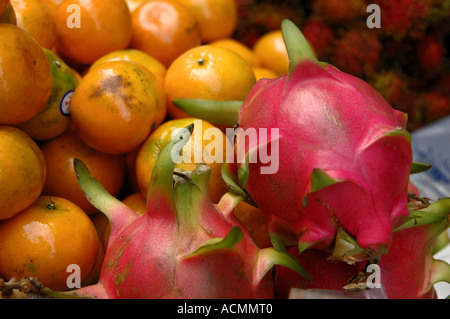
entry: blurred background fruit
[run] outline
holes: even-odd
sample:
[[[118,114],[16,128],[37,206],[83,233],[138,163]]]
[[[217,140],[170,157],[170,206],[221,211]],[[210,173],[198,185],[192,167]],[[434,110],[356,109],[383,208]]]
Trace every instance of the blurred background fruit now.
[[[450,115],[450,110],[447,106],[450,98],[448,85],[450,40],[450,5],[449,1],[407,0],[392,1],[386,0],[353,0],[349,1],[305,0],[287,0],[282,2],[271,0],[236,0],[239,15],[238,25],[232,37],[254,50],[257,41],[279,28],[282,19],[287,18],[292,20],[301,30],[312,47],[319,60],[331,63],[343,71],[359,77],[376,87],[392,106],[408,114],[408,130],[413,131],[440,118]],[[370,4],[379,5],[381,28],[369,28],[366,21],[372,12],[366,10]],[[440,111],[432,111],[431,101],[440,105],[433,107]],[[431,97],[425,98],[432,92]]]
[[[224,38],[231,37],[235,31],[238,21],[238,14],[235,1],[233,0],[176,0],[181,3],[182,3],[191,9],[197,19],[200,26],[201,38],[202,42],[205,43]]]

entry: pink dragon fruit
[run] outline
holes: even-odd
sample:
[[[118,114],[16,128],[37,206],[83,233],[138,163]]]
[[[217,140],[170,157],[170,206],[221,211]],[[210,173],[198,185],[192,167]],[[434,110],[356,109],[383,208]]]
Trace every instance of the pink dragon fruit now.
[[[111,222],[111,234],[98,283],[65,293],[73,296],[82,297],[135,299],[140,298],[186,298],[190,299],[203,298],[273,298],[274,290],[271,269],[275,264],[283,264],[303,274],[304,272],[300,265],[289,255],[271,248],[259,249],[250,236],[231,213],[234,207],[243,198],[230,193],[225,195],[217,205],[213,204],[209,197],[208,187],[210,172],[208,165],[200,165],[190,175],[186,172],[174,172],[175,162],[180,155],[182,147],[189,139],[194,125],[191,125],[179,133],[161,152],[154,169],[147,198],[147,213],[140,216],[104,190],[98,181],[89,176],[89,171],[80,160],[75,160],[74,165],[81,188],[93,205],[106,214]],[[61,295],[47,290],[48,294]]]
[[[435,283],[443,281],[450,284],[450,265],[445,261],[434,259],[433,254],[433,247],[435,240],[449,228],[450,224],[450,198],[445,198],[437,201],[428,206],[427,204],[412,212],[415,217],[398,228],[394,230],[392,243],[388,254],[381,256],[378,264],[380,268],[381,278],[381,282],[386,291],[388,298],[393,299],[423,299],[436,298],[436,292],[433,286]],[[419,200],[418,204],[423,205]]]
[[[432,255],[435,239],[446,231],[450,224],[450,198],[444,198],[430,205],[417,201],[411,201],[411,218],[402,225],[394,230],[392,242],[388,253],[381,255],[379,261],[371,261],[377,263],[381,286],[387,298],[392,299],[425,299],[436,298],[436,294],[433,284],[441,281],[450,282],[450,265],[444,261],[434,259]],[[290,247],[289,252],[297,258],[311,277],[310,282],[288,269],[278,268],[276,272],[276,296],[280,298],[288,298],[292,292],[292,288],[303,289],[320,289],[323,293],[328,290],[339,291],[345,296],[350,298],[354,297],[354,292],[368,288],[368,280],[373,284],[373,280],[369,277],[373,273],[367,271],[367,267],[371,262],[358,262],[350,264],[335,261],[333,255],[325,251],[314,249],[309,249],[299,254],[295,247]]]
[[[276,298],[285,299],[290,297],[293,288],[305,290],[312,289],[317,289],[339,291],[344,291],[344,288],[352,277],[356,276],[359,272],[363,270],[363,261],[353,265],[341,262],[335,262],[330,259],[330,253],[319,249],[309,249],[299,254],[295,246],[288,247],[288,252],[297,258],[310,276],[311,280],[307,280],[296,273],[287,269],[277,268],[275,274],[275,292]]]
[[[382,96],[370,85],[358,78],[340,71],[331,65],[317,61],[301,32],[291,21],[285,20],[282,25],[282,31],[290,59],[290,70],[288,74],[275,79],[263,79],[257,82],[244,102],[239,107],[229,111],[238,110],[236,148],[243,144],[245,149],[245,161],[237,155],[224,166],[227,182],[236,189],[242,188],[260,209],[268,216],[271,235],[274,246],[280,250],[287,245],[298,244],[300,251],[309,248],[328,249],[334,242],[338,228],[342,228],[356,239],[361,247],[372,253],[386,252],[392,239],[392,229],[400,225],[409,213],[406,206],[409,177],[412,161],[412,153],[409,134],[406,130],[406,115],[392,108]],[[269,154],[269,149],[278,156],[277,170],[269,174],[262,172],[268,165],[256,156],[262,153]],[[191,107],[198,102],[193,100],[186,109],[183,99],[174,102],[191,116],[199,116],[207,106]],[[247,142],[245,132],[261,128],[271,128],[270,133]],[[216,119],[211,116],[206,119],[216,124]]]

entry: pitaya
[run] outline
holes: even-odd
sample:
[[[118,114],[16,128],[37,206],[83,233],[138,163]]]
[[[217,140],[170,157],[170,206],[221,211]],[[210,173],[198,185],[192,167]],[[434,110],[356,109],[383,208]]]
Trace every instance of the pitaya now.
[[[295,247],[289,248],[289,252],[297,258],[312,278],[309,282],[288,269],[278,268],[276,272],[276,296],[280,298],[288,298],[295,289],[319,289],[323,292],[330,290],[341,291],[342,295],[351,298],[355,296],[351,293],[370,287],[368,282],[375,284],[370,276],[374,273],[367,271],[367,267],[373,262],[377,264],[379,273],[377,275],[385,296],[390,299],[412,299],[437,298],[433,284],[441,281],[450,282],[450,265],[444,261],[433,259],[432,252],[435,239],[446,231],[450,224],[450,198],[443,198],[431,204],[420,200],[410,202],[411,218],[398,228],[394,229],[393,238],[389,252],[381,255],[379,260],[349,264],[335,261],[332,253],[321,250],[310,249],[299,254]]]
[[[337,229],[341,229],[356,238],[358,244],[368,252],[368,256],[387,251],[392,238],[392,229],[400,225],[409,214],[406,206],[409,177],[412,160],[412,153],[409,134],[405,129],[406,115],[392,108],[374,88],[358,78],[340,71],[331,65],[317,61],[304,37],[292,22],[285,20],[281,27],[290,58],[290,70],[288,74],[275,79],[263,79],[257,82],[247,98],[239,108],[233,105],[239,114],[235,121],[240,125],[235,145],[245,145],[245,160],[233,157],[224,168],[227,181],[236,189],[241,188],[268,217],[272,240],[276,248],[281,249],[287,245],[298,244],[300,251],[309,248],[328,249],[335,240]],[[268,154],[268,148],[277,158],[277,170],[269,174],[261,173],[268,165],[256,157],[260,153]],[[174,102],[190,115],[199,116],[205,107],[197,101],[190,101],[189,109],[183,106],[184,99]],[[244,131],[271,127],[270,133],[246,144]],[[200,109],[191,108],[196,102]],[[211,117],[207,118],[212,122],[218,122]]]
[[[394,230],[392,243],[388,254],[382,255],[378,264],[380,268],[381,278],[381,282],[389,299],[413,299],[436,298],[436,294],[433,284],[443,281],[450,283],[450,265],[445,261],[434,259],[432,253],[432,249],[436,238],[446,231],[450,225],[450,198],[444,198],[435,202],[430,205],[426,204],[422,207],[418,207],[412,214],[414,218],[406,222],[405,224]],[[423,205],[419,201],[415,204]]]
[[[289,255],[271,248],[259,249],[248,233],[231,213],[234,207],[242,198],[231,193],[225,195],[217,205],[213,204],[209,197],[208,187],[210,172],[208,165],[200,165],[192,172],[174,172],[175,162],[179,157],[183,146],[189,138],[193,128],[193,123],[178,134],[161,152],[154,169],[147,198],[147,213],[140,216],[104,190],[96,180],[89,176],[89,171],[80,160],[75,160],[74,165],[81,188],[93,205],[106,214],[111,222],[111,234],[98,284],[65,293],[72,296],[83,297],[136,299],[141,298],[168,298],[172,299],[181,298],[274,298],[274,290],[271,269],[274,264],[284,264],[299,272],[304,273],[300,265]],[[46,290],[48,294],[63,295]]]

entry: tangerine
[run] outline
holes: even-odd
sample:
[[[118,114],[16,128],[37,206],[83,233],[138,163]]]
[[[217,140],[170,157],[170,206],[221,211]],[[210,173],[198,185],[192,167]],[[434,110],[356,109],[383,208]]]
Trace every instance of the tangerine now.
[[[0,223],[0,273],[7,278],[37,277],[44,286],[54,290],[68,290],[68,278],[72,270],[69,266],[79,267],[80,281],[82,281],[90,275],[96,264],[99,252],[99,242],[95,227],[87,215],[75,204],[63,198],[52,196],[40,196],[32,204],[15,216]]]
[[[245,226],[250,233],[254,240],[257,245],[262,248],[269,247],[271,246],[271,244],[268,227],[268,220],[266,215],[260,209],[245,202],[241,202],[234,208],[234,214],[239,221]]]
[[[143,66],[129,61],[111,61],[99,65],[88,72],[79,83],[72,98],[71,115],[73,126],[80,137],[90,146],[102,152],[112,154],[125,154],[135,149],[146,139],[150,132],[164,120],[166,113],[166,104],[164,91],[157,78]]]
[[[11,3],[14,9],[16,15],[17,25],[28,33],[44,48],[51,49],[56,42],[56,28],[52,14],[49,8],[39,0],[11,0]]]
[[[243,59],[247,61],[251,67],[259,67],[258,59],[252,49],[247,46],[243,43],[235,39],[231,38],[221,38],[223,39],[216,40],[209,43],[209,44],[229,49],[241,56]]]
[[[253,50],[257,57],[259,62],[260,66],[273,70],[279,76],[287,74],[289,69],[289,59],[284,41],[281,30],[273,30],[261,36],[256,42],[253,47]]]
[[[47,170],[44,157],[38,145],[25,133],[17,128],[10,126],[0,125],[0,221],[12,217],[33,203],[40,195],[45,183]]]
[[[243,58],[236,53],[228,49],[212,45],[202,45],[193,48],[180,55],[170,66],[167,71],[165,85],[164,87],[167,99],[167,106],[169,115],[174,119],[188,117],[185,113],[172,104],[172,100],[182,98],[199,99],[222,100],[228,101],[231,100],[244,101],[256,81],[255,76],[251,67]]]
[[[86,65],[92,64],[95,60],[108,53],[113,51],[127,48],[130,43],[132,30],[131,17],[127,5],[124,0],[64,0],[56,9],[54,16],[57,34],[58,48],[62,55],[70,60]]]
[[[167,67],[171,64],[171,62],[181,54],[191,48],[201,44],[200,26],[198,21],[190,10],[185,6],[174,0],[153,0],[146,2],[135,9],[131,15],[132,19],[133,31],[131,47],[142,51],[154,57]]]
[[[221,197],[226,191],[226,186],[221,176],[221,169],[226,157],[227,145],[227,139],[221,130],[208,122],[199,119],[191,118],[182,118],[165,122],[152,132],[140,148],[135,162],[137,182],[142,195],[146,197],[154,166],[160,153],[178,131],[194,122],[194,130],[189,141],[182,149],[183,155],[181,162],[176,165],[176,169],[180,169],[189,171],[193,171],[199,163],[206,163],[211,169],[211,174],[209,186],[210,195],[213,202],[218,202]]]
[[[202,42],[207,43],[218,39],[230,37],[236,29],[238,21],[238,12],[235,0],[177,0],[191,9],[200,24]]]
[[[278,76],[278,74],[273,71],[273,70],[261,67],[253,67],[254,74],[257,81],[263,78],[270,79],[279,77]]]
[[[167,70],[165,66],[155,58],[142,51],[134,49],[126,49],[124,50],[120,50],[109,53],[95,61],[91,66],[91,69],[103,63],[113,61],[129,61],[137,63],[145,67],[157,77],[159,81],[162,86],[164,85],[165,77]]]
[[[43,195],[49,195],[62,197],[67,199],[79,206],[86,214],[93,214],[98,211],[86,198],[78,184],[73,165],[73,158],[79,158],[88,165],[93,176],[99,180],[108,192],[114,196],[118,195],[124,182],[125,170],[125,161],[123,156],[117,155],[105,154],[90,147],[85,143],[81,139],[73,130],[70,129],[56,138],[41,143],[41,149],[44,156],[47,167],[47,176],[43,190]]]
[[[75,89],[78,84],[79,80],[75,72],[62,60],[51,51],[44,48],[44,50],[50,63],[52,75],[52,86],[50,96],[45,106],[40,112],[30,119],[17,125],[17,126],[35,140],[39,141],[48,140],[56,137],[68,130],[71,124],[70,113],[71,98]]]
[[[7,124],[14,125],[25,121],[31,118],[39,112],[45,105],[51,93],[52,79],[50,65],[46,55],[42,48],[27,32],[12,24],[6,23],[0,23],[0,84],[0,124]]]

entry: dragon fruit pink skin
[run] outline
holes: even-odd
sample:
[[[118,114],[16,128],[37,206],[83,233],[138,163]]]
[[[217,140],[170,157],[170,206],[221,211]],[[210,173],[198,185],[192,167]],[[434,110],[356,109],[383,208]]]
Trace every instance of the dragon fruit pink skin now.
[[[450,283],[450,265],[444,261],[433,259],[432,250],[435,239],[449,228],[450,224],[450,198],[444,198],[434,203],[419,210],[418,219],[425,219],[426,216],[433,216],[430,222],[425,222],[419,223],[418,220],[410,220],[394,231],[391,246],[388,254],[380,256],[379,265],[381,272],[381,283],[385,288],[388,298],[393,299],[424,299],[437,298],[433,284],[443,281]]]
[[[231,213],[234,207],[242,198],[229,193],[216,206],[209,198],[208,186],[210,171],[206,165],[201,165],[188,177],[182,173],[174,185],[173,172],[175,165],[172,155],[180,153],[181,148],[189,138],[192,131],[191,125],[189,130],[185,130],[175,137],[161,153],[154,169],[147,200],[147,214],[138,215],[120,201],[108,194],[98,182],[89,176],[89,172],[80,160],[73,161],[80,185],[89,200],[109,217],[111,222],[111,234],[98,284],[81,288],[64,294],[80,297],[137,299],[182,298],[192,299],[201,298],[274,298],[274,287],[270,269],[276,264],[285,264],[302,273],[302,267],[289,255],[271,248],[259,249],[250,236]],[[47,292],[51,294],[61,297],[61,293]]]
[[[384,252],[388,250],[391,239],[392,229],[399,225],[409,214],[406,207],[409,176],[412,163],[412,153],[410,136],[406,129],[406,114],[393,109],[375,89],[357,77],[345,73],[330,65],[318,61],[301,32],[290,20],[284,20],[281,28],[290,60],[289,73],[278,78],[259,80],[239,108],[229,104],[229,110],[238,113],[236,119],[241,133],[262,128],[270,129],[268,135],[247,141],[246,134],[236,134],[236,150],[243,146],[246,152],[228,159],[224,169],[227,184],[245,191],[257,206],[267,215],[273,244],[279,249],[287,245],[298,244],[300,250],[311,248],[327,249],[333,244],[338,228],[342,228],[355,238],[362,248],[375,252]],[[223,111],[223,104],[213,102],[176,100],[175,104],[192,117],[211,109]],[[255,155],[265,152],[269,154],[271,149],[278,152],[278,170],[268,174],[261,171],[268,165],[261,160],[255,160]],[[206,120],[216,123],[213,115],[208,114]]]
[[[376,262],[379,268],[380,282],[388,299],[432,299],[437,297],[433,285],[440,281],[450,282],[450,265],[443,261],[434,259],[432,255],[432,247],[435,239],[441,234],[447,230],[450,224],[450,198],[444,198],[430,205],[423,205],[417,200],[412,205],[424,206],[411,211],[414,218],[407,221],[401,226],[394,230],[393,237],[389,252],[381,255],[379,261]],[[278,268],[276,272],[276,294],[278,298],[288,298],[292,288],[309,289],[339,290],[343,292],[359,284],[359,288],[367,288],[367,279],[370,274],[365,272],[365,267],[371,263],[359,262],[352,265],[334,261],[330,252],[314,249],[309,249],[299,254],[295,247],[290,247],[289,252],[297,258],[311,277],[311,281],[307,281],[288,269]],[[349,293],[348,298],[353,296]]]
[[[335,236],[336,229],[339,225],[356,237],[361,247],[381,252],[389,246],[392,228],[396,227],[408,213],[406,206],[407,191],[412,157],[409,134],[405,130],[405,116],[391,107],[374,89],[360,79],[344,73],[330,65],[324,66],[307,59],[300,62],[289,75],[271,80],[260,80],[252,90],[239,111],[239,127],[245,129],[255,127],[277,127],[280,133],[277,138],[279,143],[279,170],[274,174],[261,174],[260,169],[264,164],[251,162],[248,166],[248,181],[245,187],[253,200],[271,219],[272,229],[288,227],[299,240],[299,244],[305,247],[322,241],[327,247]],[[327,187],[312,191],[311,178],[317,173],[328,175],[334,182]],[[250,145],[247,152],[252,152],[252,147],[259,147]]]

